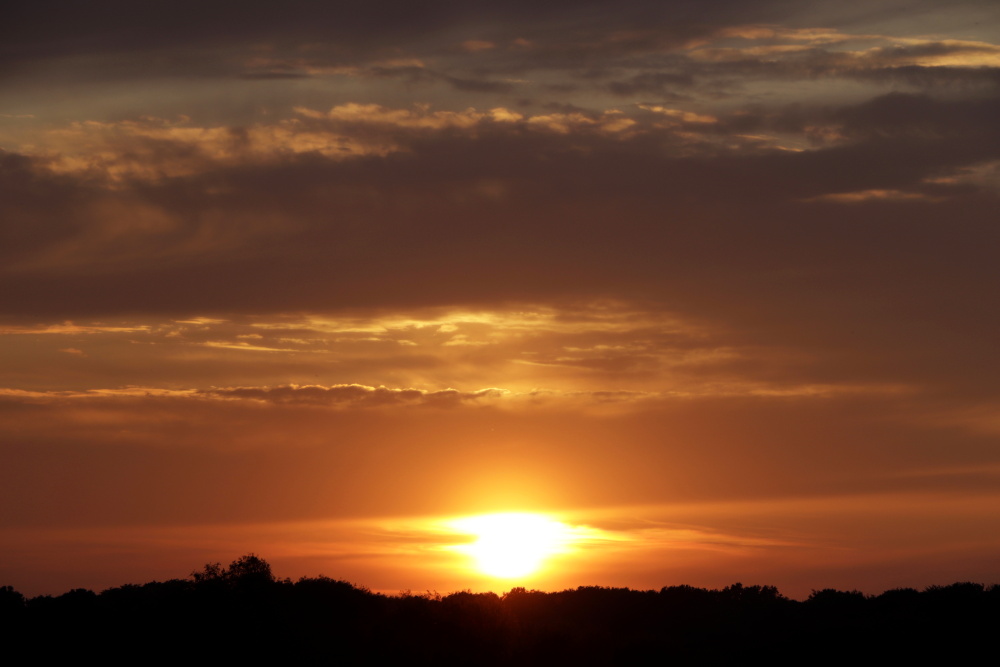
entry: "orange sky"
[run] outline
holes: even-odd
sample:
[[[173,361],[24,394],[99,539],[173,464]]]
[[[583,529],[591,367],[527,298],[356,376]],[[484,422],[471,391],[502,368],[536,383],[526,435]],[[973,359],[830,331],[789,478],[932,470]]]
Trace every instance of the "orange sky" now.
[[[995,583],[1000,555],[1000,415],[997,411],[1000,163],[1000,18],[991,2],[666,2],[458,2],[368,3],[248,2],[237,16],[219,2],[132,3],[102,0],[90,3],[42,2],[15,8],[0,37],[0,583],[30,595],[184,576],[203,564],[258,552],[281,577],[326,574],[384,591],[690,585],[767,584],[797,598],[824,587],[870,591],[972,580]],[[532,576],[500,581],[474,571],[451,518],[500,511],[544,511],[589,537]]]

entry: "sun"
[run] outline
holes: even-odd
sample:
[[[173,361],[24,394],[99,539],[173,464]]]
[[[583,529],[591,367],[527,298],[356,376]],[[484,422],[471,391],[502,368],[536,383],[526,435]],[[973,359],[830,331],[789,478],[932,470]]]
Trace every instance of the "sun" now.
[[[566,550],[567,545],[573,538],[571,527],[565,524],[540,514],[528,513],[500,513],[462,518],[454,521],[450,524],[461,532],[476,536],[475,541],[455,548],[475,559],[477,569],[487,575],[499,578],[513,578],[526,576],[537,572],[549,557]]]

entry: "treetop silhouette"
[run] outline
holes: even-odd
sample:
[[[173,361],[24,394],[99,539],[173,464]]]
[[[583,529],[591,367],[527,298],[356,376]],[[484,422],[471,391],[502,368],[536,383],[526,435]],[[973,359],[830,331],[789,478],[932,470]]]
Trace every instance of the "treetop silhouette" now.
[[[196,583],[223,582],[237,584],[245,584],[254,582],[263,583],[270,583],[276,581],[270,565],[267,561],[252,553],[248,553],[231,562],[229,566],[224,569],[220,563],[207,563],[201,571],[192,571],[191,576]]]

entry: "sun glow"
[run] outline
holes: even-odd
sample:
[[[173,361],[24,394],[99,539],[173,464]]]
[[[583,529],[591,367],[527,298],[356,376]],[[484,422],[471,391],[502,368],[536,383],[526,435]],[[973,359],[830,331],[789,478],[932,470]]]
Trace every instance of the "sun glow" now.
[[[476,536],[472,543],[458,546],[456,550],[466,553],[475,560],[477,569],[487,575],[499,578],[512,578],[526,576],[538,571],[549,557],[567,551],[570,543],[578,538],[570,526],[540,514],[526,513],[501,513],[469,517],[453,521],[451,525],[462,532]]]

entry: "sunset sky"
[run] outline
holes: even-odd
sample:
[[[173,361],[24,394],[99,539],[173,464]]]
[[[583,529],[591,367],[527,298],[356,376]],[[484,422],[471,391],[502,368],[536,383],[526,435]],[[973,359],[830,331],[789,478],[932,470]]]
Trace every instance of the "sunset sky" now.
[[[182,577],[204,564],[255,551],[282,577],[326,575],[386,592],[625,586],[768,584],[795,598],[825,587],[865,590],[1000,579],[1000,3],[983,1],[622,0],[263,2],[20,2],[4,9],[0,45],[0,582],[30,595]],[[531,575],[500,579],[476,569],[463,516],[530,511],[562,523],[570,538]]]

